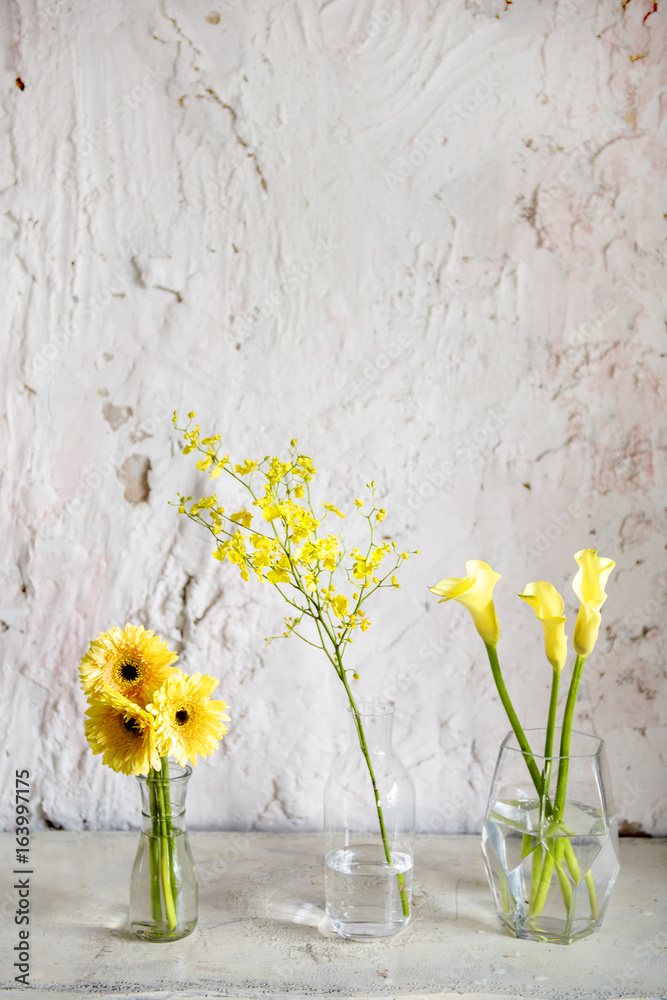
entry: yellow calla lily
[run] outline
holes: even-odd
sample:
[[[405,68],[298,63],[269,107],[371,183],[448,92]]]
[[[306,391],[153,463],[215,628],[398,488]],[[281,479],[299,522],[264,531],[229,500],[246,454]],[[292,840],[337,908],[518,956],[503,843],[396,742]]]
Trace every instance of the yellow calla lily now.
[[[471,613],[475,627],[485,643],[495,646],[499,637],[499,626],[492,598],[494,585],[500,578],[500,574],[495,573],[487,563],[477,560],[466,561],[467,578],[446,578],[428,590],[442,598],[439,603],[452,599],[456,600]]]
[[[576,553],[574,557],[580,567],[572,584],[575,593],[581,602],[574,633],[574,649],[579,656],[586,657],[592,652],[597,638],[601,620],[600,609],[607,597],[604,588],[608,578],[615,565],[613,560],[597,556],[597,549],[584,549]]]
[[[567,655],[567,638],[564,633],[566,619],[563,615],[564,602],[562,597],[551,583],[544,581],[537,581],[528,584],[518,596],[532,608],[543,625],[546,656],[556,672],[560,673],[565,663]]]

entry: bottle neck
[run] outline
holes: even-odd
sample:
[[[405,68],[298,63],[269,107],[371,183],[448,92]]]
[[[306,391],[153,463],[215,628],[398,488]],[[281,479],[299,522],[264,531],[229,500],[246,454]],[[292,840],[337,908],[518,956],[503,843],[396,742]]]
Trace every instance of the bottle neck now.
[[[185,802],[191,769],[169,764],[169,779],[158,772],[145,776],[138,776],[141,794],[142,832],[164,835],[171,831],[185,831]]]
[[[370,753],[390,753],[392,749],[391,743],[394,709],[383,703],[374,703],[361,703],[357,705],[358,713],[348,712],[349,717],[348,730],[350,738],[350,749],[358,748],[360,744],[359,724],[361,727],[367,748]]]

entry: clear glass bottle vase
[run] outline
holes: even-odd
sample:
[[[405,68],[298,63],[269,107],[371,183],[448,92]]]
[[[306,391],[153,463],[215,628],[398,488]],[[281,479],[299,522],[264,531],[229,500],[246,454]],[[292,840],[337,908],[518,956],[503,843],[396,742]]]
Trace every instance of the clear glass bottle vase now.
[[[566,945],[592,933],[601,925],[619,869],[618,828],[603,740],[572,731],[569,756],[545,756],[532,752],[544,786],[539,794],[527,768],[526,756],[511,732],[501,744],[484,822],[482,845],[488,879],[500,919],[517,937]],[[545,744],[545,729],[526,730],[526,736],[533,751]],[[566,779],[564,804],[559,808],[556,793],[559,774]],[[555,729],[554,746],[560,746],[560,729]]]
[[[148,776],[138,776],[141,795],[142,825],[139,844],[133,867],[130,888],[130,925],[132,933],[142,940],[162,942],[177,940],[190,934],[196,926],[198,917],[198,888],[197,875],[185,825],[185,800],[192,769],[189,765],[182,766],[170,760],[161,770],[151,770]]]
[[[412,779],[391,746],[393,708],[379,701],[359,704],[356,711],[349,710],[350,745],[334,766],[324,789],[325,867],[326,909],[331,926],[342,937],[363,941],[391,937],[404,928],[411,918],[415,795]]]

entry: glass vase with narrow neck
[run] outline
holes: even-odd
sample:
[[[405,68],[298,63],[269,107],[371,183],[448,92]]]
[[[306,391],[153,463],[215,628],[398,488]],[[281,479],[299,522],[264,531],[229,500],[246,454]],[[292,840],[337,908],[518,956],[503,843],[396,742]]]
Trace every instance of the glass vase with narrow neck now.
[[[169,761],[167,767],[150,772],[148,776],[138,776],[141,795],[142,825],[139,844],[133,867],[130,888],[130,926],[133,934],[143,940],[161,942],[174,941],[189,935],[196,926],[198,917],[198,881],[185,824],[185,799],[192,768]]]
[[[360,941],[388,938],[402,930],[411,919],[415,795],[412,779],[391,745],[393,708],[379,701],[359,703],[356,711],[349,710],[349,748],[338,759],[325,786],[324,803],[326,907],[330,924],[340,936]]]

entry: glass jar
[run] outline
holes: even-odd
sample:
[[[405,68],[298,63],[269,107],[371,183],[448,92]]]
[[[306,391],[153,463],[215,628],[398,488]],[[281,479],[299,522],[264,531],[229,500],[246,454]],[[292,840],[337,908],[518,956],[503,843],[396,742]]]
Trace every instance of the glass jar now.
[[[569,757],[546,757],[532,753],[544,785],[539,794],[530,776],[525,755],[510,732],[501,745],[484,821],[482,846],[487,874],[500,920],[519,938],[567,944],[590,934],[601,925],[619,869],[618,827],[603,739],[572,731]],[[562,809],[554,807],[557,778],[564,767],[567,780],[565,799]],[[544,746],[545,730],[525,730],[531,748]],[[560,731],[556,728],[554,745],[559,746]]]
[[[177,940],[190,934],[196,926],[198,917],[198,888],[197,875],[185,825],[185,799],[192,768],[170,761],[160,770],[151,770],[148,776],[138,776],[141,795],[142,825],[139,844],[132,872],[130,890],[130,925],[132,933],[142,940],[163,942]]]
[[[326,908],[331,927],[342,937],[363,941],[392,937],[406,926],[411,916],[415,795],[412,779],[391,746],[393,708],[379,701],[360,704],[349,710],[350,745],[334,766],[324,790],[325,870]]]

